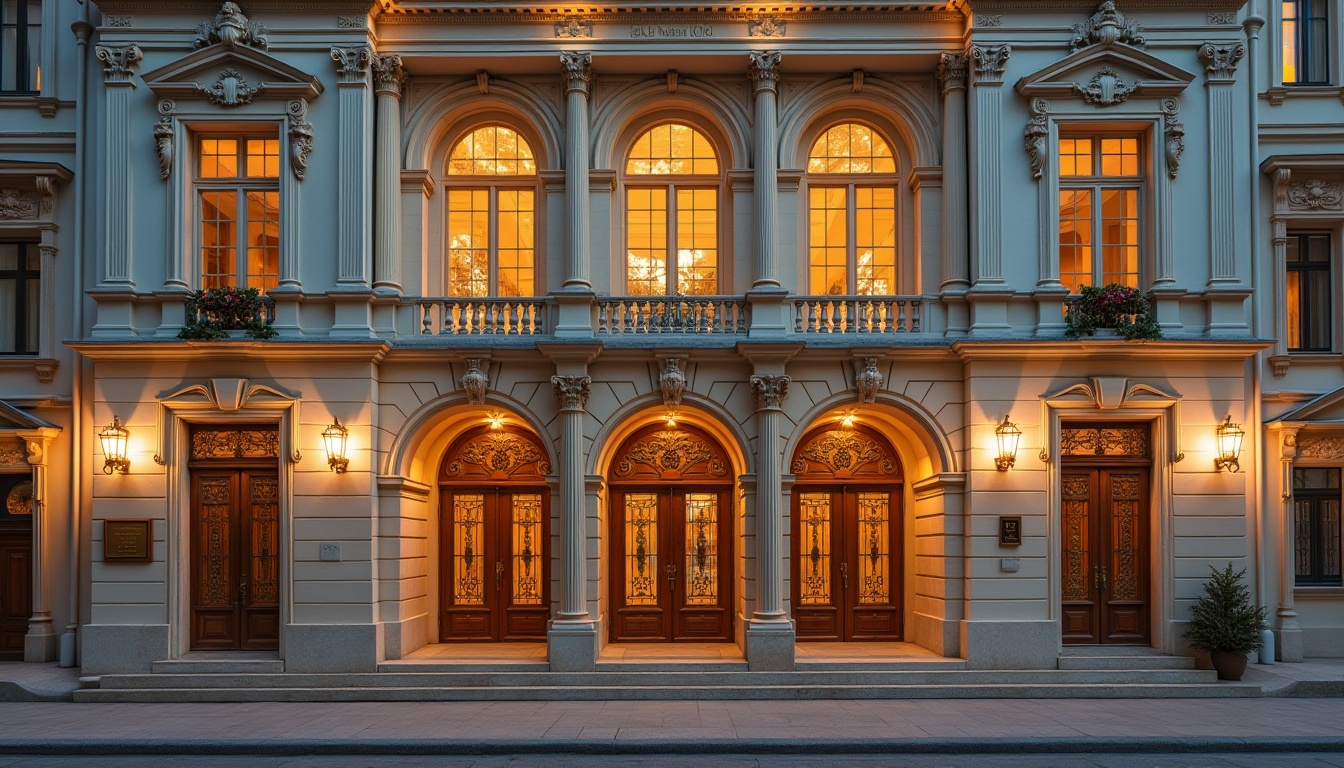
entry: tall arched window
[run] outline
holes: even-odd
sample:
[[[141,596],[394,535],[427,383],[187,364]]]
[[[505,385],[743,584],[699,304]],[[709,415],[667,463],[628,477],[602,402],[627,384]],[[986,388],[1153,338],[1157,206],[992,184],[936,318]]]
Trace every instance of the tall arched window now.
[[[831,127],[818,138],[809,152],[808,166],[809,236],[809,293],[816,295],[893,295],[896,290],[896,162],[889,144],[871,128],[860,124],[848,123]]]
[[[634,295],[710,295],[718,292],[720,165],[714,150],[706,136],[689,125],[666,122],[640,135],[634,142],[626,166],[626,199],[627,293]]]
[[[517,132],[503,125],[487,125],[471,131],[454,146],[447,161],[447,223],[446,236],[448,296],[535,296],[536,255],[535,250],[537,168],[531,147]]]

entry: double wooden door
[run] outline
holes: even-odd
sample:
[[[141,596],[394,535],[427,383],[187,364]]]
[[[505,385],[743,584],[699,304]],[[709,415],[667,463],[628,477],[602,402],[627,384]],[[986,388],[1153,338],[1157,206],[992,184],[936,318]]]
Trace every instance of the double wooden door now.
[[[684,487],[633,487],[615,489],[611,531],[612,561],[613,641],[728,641],[732,639],[732,536],[730,494],[725,489]]]
[[[902,636],[899,533],[900,499],[898,487],[853,487],[809,488],[795,487],[792,531],[793,599],[797,635],[799,640],[899,640]]]
[[[281,556],[279,522],[279,481],[276,469],[192,468],[191,573],[191,647],[195,650],[262,650],[279,648],[279,565]]]
[[[0,575],[0,660],[22,660],[24,656],[24,641],[32,614],[31,596],[32,510],[32,484],[27,474],[0,476]]]
[[[1065,464],[1062,474],[1062,631],[1065,644],[1148,644],[1150,640],[1150,618],[1149,469],[1145,466],[1090,467]]]
[[[442,489],[441,550],[445,559],[441,572],[442,615],[440,622],[440,641],[458,641],[537,641],[545,639],[549,610],[548,494],[545,489],[480,488]]]

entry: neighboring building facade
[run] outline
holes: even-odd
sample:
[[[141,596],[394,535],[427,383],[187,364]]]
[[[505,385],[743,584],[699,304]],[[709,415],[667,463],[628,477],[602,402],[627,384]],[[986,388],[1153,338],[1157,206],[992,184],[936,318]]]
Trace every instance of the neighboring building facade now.
[[[1246,566],[1257,601],[1270,607],[1283,661],[1344,654],[1340,508],[1344,431],[1339,264],[1344,226],[1344,71],[1339,60],[1340,0],[1263,3],[858,3],[780,8],[439,2],[22,2],[0,26],[0,424],[0,539],[7,565],[2,654],[79,664],[87,674],[136,671],[198,651],[274,650],[287,672],[366,671],[435,643],[544,642],[551,670],[591,670],[608,642],[735,643],[753,670],[791,669],[800,642],[903,641],[981,668],[1053,669],[1063,644],[1135,644],[1181,654],[1184,619],[1211,566]],[[1160,341],[1066,337],[1065,306],[1082,286],[1117,282],[1150,294]],[[202,317],[194,290],[258,288],[274,339],[181,340],[178,332]],[[1222,424],[1245,429],[1240,451],[1217,463]]]

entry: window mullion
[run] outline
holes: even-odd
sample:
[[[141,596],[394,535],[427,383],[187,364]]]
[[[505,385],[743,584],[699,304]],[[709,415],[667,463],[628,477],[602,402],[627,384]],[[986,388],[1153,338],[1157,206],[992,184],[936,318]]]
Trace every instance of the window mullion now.
[[[487,215],[487,296],[493,297],[498,295],[499,229],[499,221],[498,186],[491,185],[488,192]]]
[[[846,187],[846,252],[848,291],[849,295],[856,295],[859,291],[858,285],[857,220],[857,199],[856,184],[850,182]]]
[[[677,188],[675,184],[668,184],[666,191],[666,206],[667,250],[665,260],[666,268],[665,289],[668,296],[677,295],[679,270],[678,261],[678,225]]]

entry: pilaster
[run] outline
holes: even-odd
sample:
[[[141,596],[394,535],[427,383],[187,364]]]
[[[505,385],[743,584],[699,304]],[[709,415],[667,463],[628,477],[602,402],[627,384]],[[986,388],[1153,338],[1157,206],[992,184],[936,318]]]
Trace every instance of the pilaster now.
[[[1233,88],[1237,63],[1244,55],[1245,49],[1242,43],[1205,43],[1198,51],[1199,60],[1205,64],[1207,82],[1209,133],[1210,245],[1210,289],[1221,285],[1238,285],[1240,281],[1236,268],[1236,241],[1239,230],[1235,202],[1237,190],[1235,179],[1236,162],[1235,129],[1233,121]]]
[[[1277,560],[1280,569],[1276,577],[1280,586],[1277,609],[1273,613],[1278,624],[1276,649],[1279,660],[1285,662],[1303,662],[1304,656],[1301,625],[1295,608],[1296,552],[1291,544],[1295,537],[1296,524],[1293,496],[1293,464],[1297,456],[1298,431],[1306,424],[1299,422],[1277,422],[1269,425],[1270,434],[1277,437],[1280,448],[1280,475],[1277,479],[1281,501],[1276,510],[1278,519],[1272,530],[1274,542],[1266,541],[1266,555],[1272,561]],[[1271,544],[1277,544],[1277,551],[1272,553],[1268,550]],[[1265,530],[1267,540],[1272,531]],[[1263,599],[1268,603],[1270,598],[1267,594]]]
[[[369,289],[369,267],[366,256],[371,250],[372,201],[368,199],[372,187],[370,146],[373,133],[368,76],[373,50],[365,44],[351,47],[331,47],[330,56],[337,63],[339,100],[337,163],[337,286],[342,290]]]
[[[407,79],[400,56],[386,56],[378,55],[373,57],[372,66],[376,91],[375,205],[374,287],[376,291],[397,294],[402,292],[400,249],[401,245],[400,166],[401,125],[400,102],[403,85]]]
[[[24,662],[49,662],[57,660],[59,637],[54,631],[49,602],[49,575],[53,564],[48,561],[49,534],[48,503],[49,494],[48,461],[50,445],[60,431],[54,428],[42,428],[17,433],[23,440],[32,474],[33,489],[31,569],[31,613],[24,641]]]
[[[942,292],[963,293],[969,286],[969,266],[967,246],[967,184],[966,84],[968,73],[967,57],[961,53],[942,53],[936,74],[942,85],[943,107],[943,166],[942,171],[943,191],[941,229]],[[954,328],[949,321],[949,332],[965,333],[966,327]]]
[[[974,223],[971,246],[975,265],[975,285],[1003,283],[1001,256],[1002,246],[1002,213],[1000,167],[1002,161],[999,143],[1002,132],[1001,116],[1003,111],[1002,90],[1004,69],[1011,52],[1009,45],[974,46],[969,49],[975,75],[973,83],[975,89],[974,114],[975,135],[970,144],[973,166],[971,183],[976,192],[971,198],[971,207]]]
[[[139,45],[124,46],[96,45],[95,50],[98,60],[104,63],[106,98],[106,115],[103,154],[105,172],[102,197],[104,226],[102,285],[134,290],[130,259],[132,250],[133,212],[131,204],[134,194],[130,164],[132,155],[129,129],[132,124],[130,113],[130,101],[134,87],[134,69],[144,57]]]

